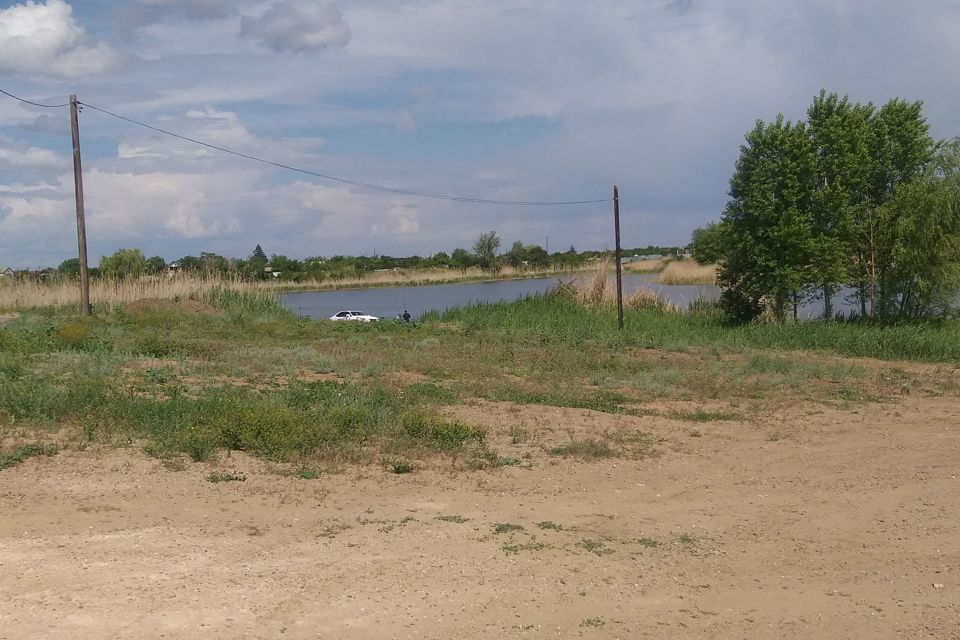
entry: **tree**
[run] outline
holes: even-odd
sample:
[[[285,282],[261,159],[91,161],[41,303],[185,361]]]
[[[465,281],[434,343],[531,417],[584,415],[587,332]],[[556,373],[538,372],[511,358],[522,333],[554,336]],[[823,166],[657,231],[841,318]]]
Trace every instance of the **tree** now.
[[[167,264],[165,258],[158,256],[154,256],[147,259],[145,263],[145,273],[156,275],[161,274],[167,270]]]
[[[79,258],[71,258],[63,261],[59,266],[57,270],[60,274],[73,277],[79,275],[80,269],[80,262]]]
[[[508,265],[515,268],[521,266],[526,260],[526,249],[521,241],[515,241],[510,250],[505,254],[504,259]]]
[[[463,248],[455,248],[451,254],[451,263],[458,268],[465,269],[476,264],[477,261],[475,256]]]
[[[484,270],[494,270],[496,266],[496,258],[501,242],[494,230],[480,235],[474,245],[474,252],[476,256],[480,267]]]
[[[100,260],[100,271],[103,276],[120,279],[138,277],[144,273],[146,266],[146,260],[143,253],[140,249],[120,249],[111,256],[103,256]]]
[[[266,263],[267,261],[267,257],[260,244],[257,244],[255,248],[250,257],[250,258]]]
[[[855,234],[854,275],[858,286],[862,312],[883,318],[895,312],[897,305],[894,292],[889,289],[889,275],[893,265],[895,238],[898,212],[902,210],[903,201],[893,207],[885,206],[901,186],[911,183],[925,172],[934,155],[935,145],[929,134],[929,126],[922,112],[922,103],[894,99],[883,105],[871,118],[870,153],[872,161],[867,198],[854,222]]]
[[[724,227],[721,223],[713,222],[704,227],[695,229],[692,235],[691,246],[691,252],[695,261],[702,265],[719,263],[724,254]]]
[[[954,304],[960,291],[960,137],[942,144],[924,174],[896,187],[891,197],[882,207],[880,217],[888,221],[891,253],[888,267],[884,271],[880,288],[883,292],[879,310],[883,317],[900,317],[912,319],[946,314]]]
[[[872,105],[851,104],[848,98],[822,90],[808,109],[808,130],[813,143],[817,175],[810,211],[814,242],[817,248],[817,256],[813,264],[812,283],[822,287],[824,303],[824,318],[829,321],[833,316],[832,299],[838,284],[847,281],[852,267],[849,259],[854,243],[854,214],[867,198],[871,169],[870,146],[870,119],[873,113]]]
[[[550,257],[546,250],[542,247],[535,244],[525,246],[526,255],[526,259],[530,265],[541,267],[545,266],[549,263]]]
[[[741,321],[756,318],[767,304],[775,320],[782,321],[788,304],[811,280],[811,263],[813,259],[812,227],[809,214],[816,174],[816,162],[811,141],[804,124],[785,121],[782,115],[769,125],[759,120],[754,129],[748,133],[730,183],[730,199],[723,215],[723,223],[727,229],[724,256],[718,272],[718,283],[722,286],[721,302],[728,314]]]

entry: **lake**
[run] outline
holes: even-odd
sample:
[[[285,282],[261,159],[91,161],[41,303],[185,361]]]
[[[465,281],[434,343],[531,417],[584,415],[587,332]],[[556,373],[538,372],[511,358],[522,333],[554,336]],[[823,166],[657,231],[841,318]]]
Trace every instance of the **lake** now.
[[[449,308],[465,306],[477,302],[512,301],[528,295],[544,293],[559,282],[572,280],[572,275],[562,277],[538,278],[406,287],[385,287],[328,291],[306,291],[283,294],[280,301],[286,308],[300,315],[316,319],[328,318],[340,310],[358,310],[384,318],[392,318],[402,313],[405,307],[415,319],[429,311],[442,311]],[[693,300],[699,297],[714,299],[720,294],[718,288],[711,285],[661,285],[655,282],[656,274],[623,274],[624,296],[641,287],[651,289],[683,309]]]

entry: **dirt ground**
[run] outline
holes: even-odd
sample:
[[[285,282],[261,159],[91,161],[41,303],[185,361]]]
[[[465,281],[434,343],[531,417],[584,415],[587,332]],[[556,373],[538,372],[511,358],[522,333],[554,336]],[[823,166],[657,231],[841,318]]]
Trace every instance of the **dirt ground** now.
[[[531,454],[523,465],[482,471],[450,470],[442,461],[412,474],[396,475],[378,467],[348,468],[310,480],[282,474],[266,463],[237,454],[177,471],[130,449],[66,450],[0,472],[0,638],[419,638],[960,638],[960,398],[909,396],[901,400],[843,411],[813,406],[731,422],[697,423],[488,402],[451,410],[489,428],[499,451],[511,447]],[[652,436],[646,456],[585,461],[557,458],[543,452],[549,444],[600,431]],[[243,473],[246,481],[211,483],[206,478],[213,471]]]

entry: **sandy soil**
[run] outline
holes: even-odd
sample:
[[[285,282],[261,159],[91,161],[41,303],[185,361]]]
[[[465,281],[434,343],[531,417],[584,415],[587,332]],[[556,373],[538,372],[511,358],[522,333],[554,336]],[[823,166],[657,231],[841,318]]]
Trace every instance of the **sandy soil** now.
[[[905,638],[960,639],[960,398],[911,398],[845,412],[814,407],[737,422],[703,424],[494,403],[455,408],[454,412],[494,429],[496,448],[530,452],[530,465],[487,471],[450,471],[442,462],[412,475],[394,475],[377,468],[350,469],[311,480],[282,475],[262,462],[238,455],[173,471],[133,449],[68,451],[0,472],[0,638]],[[650,456],[582,462],[552,458],[542,451],[549,444],[599,431],[652,434]],[[209,483],[205,478],[213,469],[247,474],[245,482]],[[496,533],[498,522],[524,527]]]

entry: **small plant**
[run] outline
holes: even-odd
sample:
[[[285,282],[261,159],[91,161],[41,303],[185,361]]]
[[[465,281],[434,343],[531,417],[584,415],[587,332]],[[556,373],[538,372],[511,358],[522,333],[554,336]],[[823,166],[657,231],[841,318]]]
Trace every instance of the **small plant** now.
[[[694,536],[684,533],[679,537],[679,541],[683,544],[689,546],[693,546],[697,544],[697,540]]]
[[[407,474],[415,471],[415,467],[412,463],[405,461],[396,461],[388,463],[388,467],[393,474]]]
[[[560,525],[552,521],[542,521],[535,524],[539,529],[550,530],[554,530],[558,531],[563,529]]]
[[[38,443],[34,443],[21,446],[7,453],[0,454],[0,469],[4,469],[18,464],[31,457],[38,456],[51,456],[57,453],[58,448],[54,445],[50,445]]]
[[[494,533],[498,534],[516,531],[521,531],[525,528],[521,525],[512,523],[497,523],[494,529]]]
[[[585,619],[581,622],[580,626],[585,627],[591,627],[598,628],[604,626],[605,622],[599,617],[593,617]]]
[[[440,521],[449,522],[460,524],[467,522],[468,518],[463,517],[459,515],[442,515],[435,518],[435,519]]]
[[[656,548],[658,545],[658,543],[655,539],[647,537],[643,537],[645,538],[640,538],[638,542],[643,546],[649,548]]]
[[[577,545],[598,556],[607,555],[613,553],[612,549],[607,548],[602,540],[584,539]]]
[[[247,476],[241,473],[223,472],[213,472],[206,477],[207,481],[212,483],[231,482],[238,481],[242,482],[247,480]]]
[[[579,441],[572,441],[569,443],[549,449],[548,454],[566,457],[571,457],[586,460],[609,458],[616,456],[616,452],[606,443],[598,440],[590,439]]]
[[[301,479],[310,480],[320,478],[320,473],[312,469],[306,468],[301,468],[296,472],[296,476]]]
[[[521,544],[505,544],[502,548],[505,553],[509,555],[515,555],[522,551],[535,551],[543,549],[546,546],[541,542],[532,541]]]

